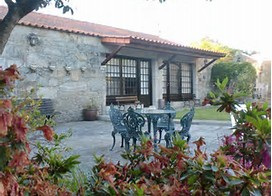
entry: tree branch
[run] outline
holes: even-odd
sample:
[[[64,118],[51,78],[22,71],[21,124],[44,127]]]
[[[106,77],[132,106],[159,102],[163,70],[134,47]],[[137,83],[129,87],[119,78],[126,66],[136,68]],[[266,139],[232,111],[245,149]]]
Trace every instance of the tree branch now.
[[[5,2],[8,6],[9,8],[14,6],[16,4],[11,0],[5,0]]]
[[[17,1],[17,6],[20,7],[22,12],[20,13],[23,14],[22,17],[26,15],[34,10],[37,10],[40,6],[40,4],[44,1],[42,0],[20,0],[22,1]]]

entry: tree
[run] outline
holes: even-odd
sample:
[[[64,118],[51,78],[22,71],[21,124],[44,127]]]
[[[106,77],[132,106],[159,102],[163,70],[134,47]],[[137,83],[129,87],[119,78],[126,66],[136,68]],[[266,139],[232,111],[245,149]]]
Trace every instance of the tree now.
[[[200,42],[193,43],[192,46],[207,50],[211,50],[217,52],[221,52],[227,55],[223,58],[219,59],[212,69],[211,76],[211,82],[210,80],[211,85],[214,85],[218,78],[221,83],[227,76],[229,79],[228,87],[244,93],[249,96],[253,91],[256,79],[256,71],[254,67],[251,63],[245,62],[236,62],[236,53],[244,53],[243,51],[231,48],[206,37],[200,40]]]
[[[235,55],[238,50],[234,49],[231,48],[218,42],[211,39],[212,38],[204,37],[206,38],[202,38],[199,42],[195,42],[191,44],[194,47],[200,48],[202,49],[209,50],[217,52],[225,53],[226,55],[225,57],[218,60],[217,62],[226,62],[231,61],[233,60]]]
[[[64,3],[64,1],[70,1],[68,0],[17,0],[5,0],[6,3],[8,7],[8,11],[5,17],[4,18],[0,23],[0,53],[1,55],[3,51],[12,31],[16,25],[19,21],[21,19],[32,11],[47,7],[50,3],[54,1],[55,7],[63,10],[63,14],[69,11],[73,14],[73,10],[69,6]]]
[[[253,92],[256,79],[256,71],[254,67],[251,63],[245,62],[238,63],[232,62],[221,62],[216,64],[215,64],[212,69],[211,78],[211,84],[214,84],[218,78],[220,82],[222,82],[224,78],[228,77],[229,79],[228,88],[230,89],[234,89],[241,92],[245,93],[247,95],[251,95]]]

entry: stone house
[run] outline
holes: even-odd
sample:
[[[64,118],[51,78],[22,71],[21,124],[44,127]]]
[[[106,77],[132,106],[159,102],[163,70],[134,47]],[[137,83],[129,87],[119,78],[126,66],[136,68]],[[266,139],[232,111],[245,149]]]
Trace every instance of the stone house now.
[[[100,115],[107,114],[108,106],[117,97],[134,95],[146,106],[153,105],[157,107],[161,100],[166,99],[172,102],[175,107],[184,107],[184,101],[194,100],[192,98],[203,99],[209,90],[210,71],[212,63],[225,54],[185,46],[163,39],[157,36],[96,24],[32,12],[22,19],[13,31],[3,53],[0,57],[0,66],[6,67],[12,64],[17,64],[25,80],[18,83],[16,90],[17,95],[21,96],[33,88],[37,91],[34,96],[41,96],[54,100],[56,110],[62,113],[56,119],[61,122],[82,120],[82,110],[92,100],[98,105]],[[0,21],[4,16],[7,10],[0,6]]]

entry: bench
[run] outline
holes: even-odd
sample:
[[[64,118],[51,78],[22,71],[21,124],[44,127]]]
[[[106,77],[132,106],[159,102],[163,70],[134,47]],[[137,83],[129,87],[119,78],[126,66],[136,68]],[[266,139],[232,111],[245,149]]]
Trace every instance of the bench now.
[[[135,104],[135,106],[141,103],[138,101],[138,97],[135,95],[130,95],[128,96],[124,96],[112,97],[108,97],[107,100],[107,104],[117,104],[120,110],[125,110],[125,105],[128,104]]]
[[[52,99],[44,98],[42,99],[34,99],[35,102],[39,102],[40,104],[38,108],[40,112],[40,114],[46,116],[46,118],[44,124],[46,124],[48,120],[54,117],[55,115],[60,114],[60,112],[56,112],[54,107],[54,103]]]
[[[134,103],[138,101],[138,97],[136,96],[125,96],[121,97],[116,97],[116,101],[118,105],[122,105],[128,103]]]

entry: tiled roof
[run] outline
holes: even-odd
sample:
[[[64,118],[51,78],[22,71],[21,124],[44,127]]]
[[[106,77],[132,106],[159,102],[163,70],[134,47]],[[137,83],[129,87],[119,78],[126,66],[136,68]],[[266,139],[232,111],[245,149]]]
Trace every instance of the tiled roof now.
[[[38,13],[36,12],[32,12],[19,21],[19,24],[22,25],[41,28],[47,29],[67,32],[92,36],[105,37],[129,38],[146,42],[176,47],[179,47],[183,49],[195,50],[204,52],[208,52],[209,54],[213,53],[216,55],[223,54],[221,53],[213,52],[195,48],[184,46],[168,40],[163,39],[158,36],[127,30],[98,24],[82,21],[75,20],[67,18],[50,15]],[[7,12],[7,8],[3,6],[0,6],[0,20],[3,19]]]

